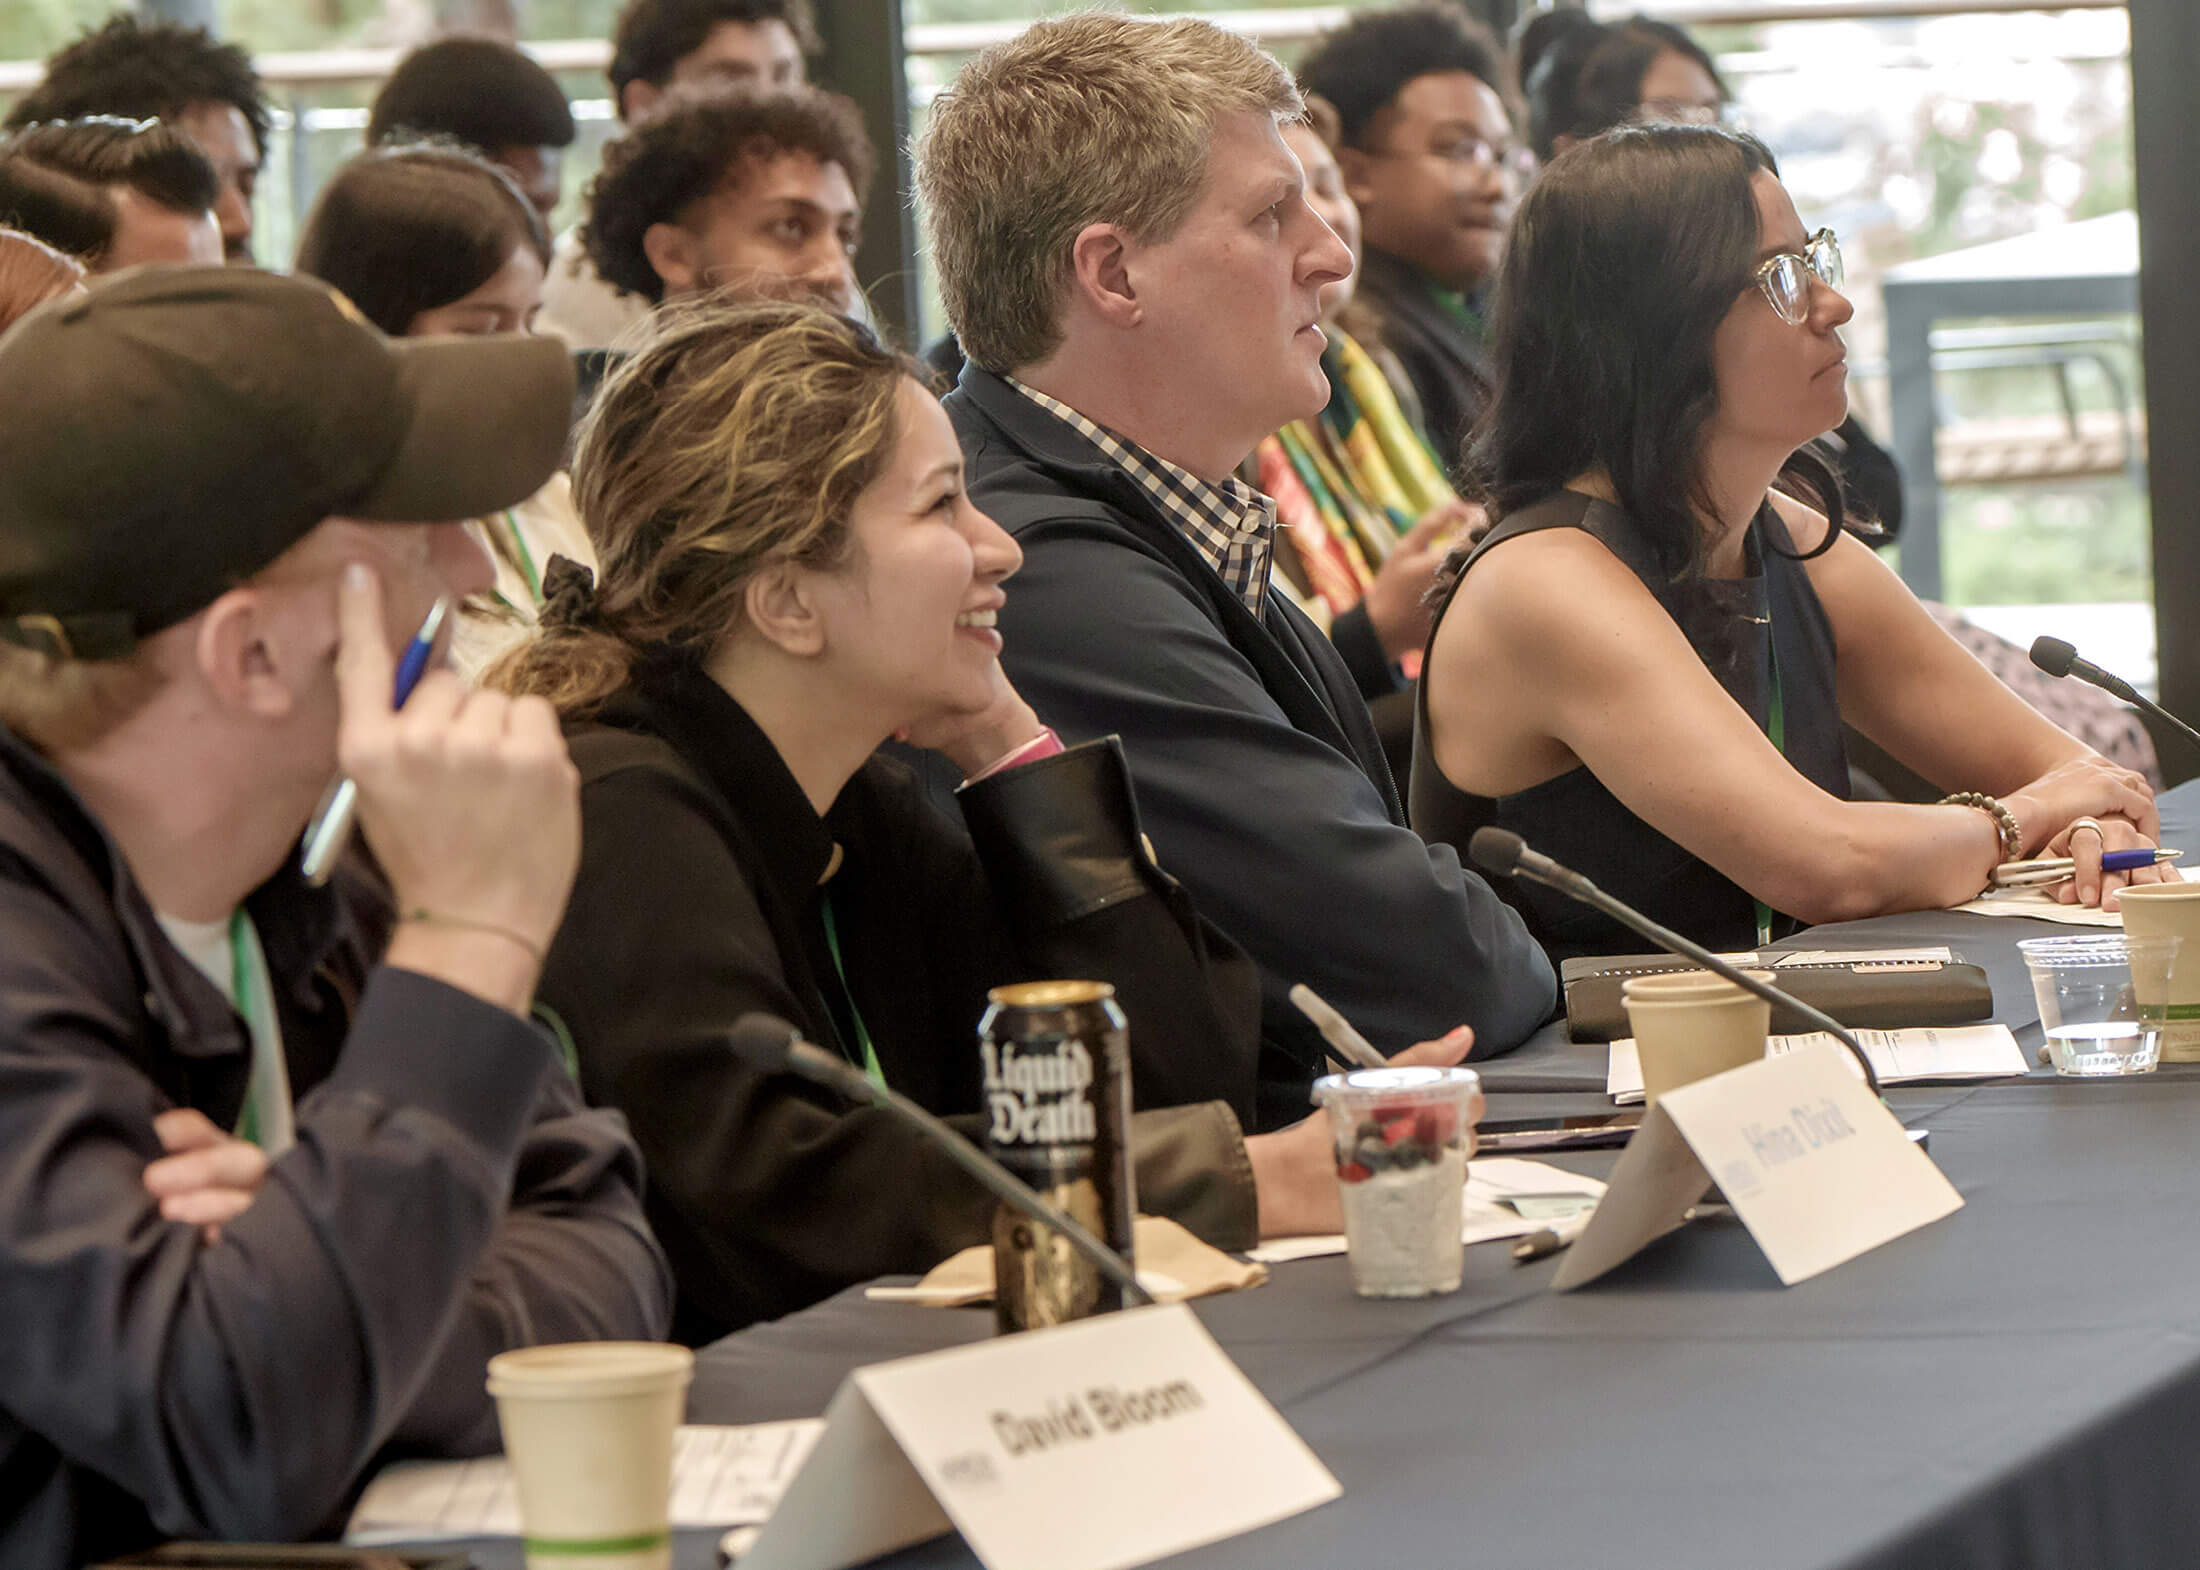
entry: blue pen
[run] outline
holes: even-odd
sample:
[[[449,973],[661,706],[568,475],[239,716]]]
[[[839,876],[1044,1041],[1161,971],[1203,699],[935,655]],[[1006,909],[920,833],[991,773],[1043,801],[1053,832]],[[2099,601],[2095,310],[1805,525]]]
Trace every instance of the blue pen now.
[[[2060,857],[2006,863],[1996,868],[1992,876],[1992,886],[1998,888],[2034,888],[2066,881],[2074,875],[2075,863],[2070,857]],[[2142,847],[2132,849],[2108,851],[2101,857],[2101,870],[2105,873],[2121,873],[2174,862],[2182,856],[2182,851]]]
[[[332,786],[309,823],[301,845],[301,871],[310,886],[326,884],[349,837],[356,806],[356,786],[348,776],[341,776]],[[437,638],[448,612],[448,599],[438,598],[401,656],[395,673],[392,708],[401,709],[429,668]]]
[[[2105,852],[2101,860],[2101,869],[2105,872],[2124,872],[2152,866],[2178,858],[2181,853],[2173,850],[2167,851],[2151,848],[2139,848]]]

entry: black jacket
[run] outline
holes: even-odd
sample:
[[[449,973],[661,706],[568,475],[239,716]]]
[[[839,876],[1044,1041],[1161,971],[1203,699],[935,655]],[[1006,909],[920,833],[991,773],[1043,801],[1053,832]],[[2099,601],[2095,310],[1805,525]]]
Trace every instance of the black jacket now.
[[[1000,616],[1007,670],[1020,691],[1068,740],[1120,733],[1144,819],[1163,863],[1190,888],[1202,911],[1250,953],[1262,971],[1264,1052],[1259,1068],[1260,1126],[1270,1129],[1304,1112],[1320,1040],[1286,997],[1293,982],[1308,982],[1387,1053],[1469,1022],[1481,1058],[1518,1046],[1555,1008],[1551,968],[1515,914],[1446,847],[1429,847],[1408,829],[1364,701],[1338,653],[1304,615],[1273,593],[1258,620],[1125,472],[1002,379],[972,365],[946,403],[963,445],[973,500],[1017,537],[1025,556]]]
[[[1226,1088],[1249,1086],[1259,1024],[1252,967],[1192,913],[1187,897],[1145,857],[1120,755],[1098,744],[1005,772],[965,789],[960,824],[938,811],[911,770],[881,755],[864,765],[821,820],[764,732],[699,668],[670,656],[643,661],[628,689],[568,734],[583,777],[584,865],[546,972],[542,995],[571,1031],[589,1098],[625,1110],[650,1166],[650,1208],[679,1280],[678,1335],[695,1341],[795,1309],[877,1274],[921,1271],[986,1236],[993,1201],[904,1125],[875,1108],[853,1109],[789,1076],[761,1076],[730,1055],[725,1033],[744,1012],[764,1009],[860,1064],[853,1015],[861,1014],[889,1084],[943,1116],[981,1107],[976,1029],[989,985],[1072,976],[1113,982],[1129,1023],[1138,1105],[1179,1109],[1138,1118],[1140,1208],[1176,1217],[1223,1247],[1251,1247],[1257,1224],[1249,1170]],[[847,978],[844,989],[825,932],[827,896]]]
[[[1402,366],[1422,407],[1424,427],[1441,463],[1456,477],[1468,436],[1489,401],[1493,386],[1484,336],[1439,296],[1435,284],[1411,264],[1372,250],[1362,257],[1358,290],[1382,321],[1382,343]]]
[[[250,1072],[248,1033],[221,993],[168,942],[115,846],[62,779],[21,743],[0,732],[0,1562],[13,1570],[71,1566],[173,1536],[287,1539],[325,1527],[384,1447],[473,1455],[498,1443],[483,1367],[492,1353],[529,1342],[660,1335],[669,1313],[669,1281],[641,1217],[639,1161],[615,1117],[584,1110],[542,1030],[415,972],[374,967],[389,913],[349,872],[319,892],[282,873],[248,900],[268,962],[297,1109],[297,1146],[277,1160],[252,1204],[210,1248],[194,1226],[161,1221],[141,1174],[162,1153],[152,1119],[168,1107],[194,1106],[223,1128],[235,1122]]]

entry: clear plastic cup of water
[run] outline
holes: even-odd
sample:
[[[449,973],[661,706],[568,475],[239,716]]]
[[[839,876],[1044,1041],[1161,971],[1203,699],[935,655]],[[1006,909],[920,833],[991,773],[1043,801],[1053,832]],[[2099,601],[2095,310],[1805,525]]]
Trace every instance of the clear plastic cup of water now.
[[[2026,961],[2046,1038],[2047,1057],[2058,1074],[2083,1077],[2116,1076],[2151,1072],[2158,1065],[2166,1008],[2167,990],[2180,942],[2178,938],[2092,934],[2023,940],[2018,946]]]

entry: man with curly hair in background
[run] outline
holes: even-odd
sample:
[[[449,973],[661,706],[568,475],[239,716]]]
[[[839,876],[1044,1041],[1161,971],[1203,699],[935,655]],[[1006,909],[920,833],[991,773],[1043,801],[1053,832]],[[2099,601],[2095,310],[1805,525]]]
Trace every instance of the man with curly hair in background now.
[[[195,141],[214,166],[219,181],[215,211],[226,257],[231,263],[252,263],[253,193],[265,157],[271,118],[262,85],[244,49],[218,42],[203,29],[145,21],[124,13],[79,37],[48,59],[43,82],[15,104],[6,121],[11,127],[97,115],[166,120]]]
[[[738,87],[680,99],[605,150],[580,237],[599,277],[617,290],[650,306],[716,291],[738,298],[808,299],[847,315],[864,309],[852,263],[874,160],[858,109],[846,98],[809,87],[767,92]],[[583,406],[619,355],[617,350],[583,349],[576,352]]]
[[[683,97],[737,85],[765,90],[801,87],[807,79],[807,60],[820,46],[808,0],[626,0],[612,28],[612,58],[606,72],[616,113],[625,127],[637,127]],[[559,237],[535,330],[561,338],[575,351],[611,345],[648,315],[641,297],[617,289],[597,274],[576,227]]]

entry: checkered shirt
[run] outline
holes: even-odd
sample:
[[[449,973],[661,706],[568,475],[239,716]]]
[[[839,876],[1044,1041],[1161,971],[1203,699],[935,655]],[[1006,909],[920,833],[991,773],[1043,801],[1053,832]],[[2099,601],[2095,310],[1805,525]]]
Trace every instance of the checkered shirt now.
[[[1011,380],[1019,392],[1093,444],[1108,459],[1128,474],[1190,541],[1228,587],[1258,619],[1263,614],[1273,553],[1276,516],[1274,501],[1233,476],[1218,488],[1097,424],[1056,399]]]

